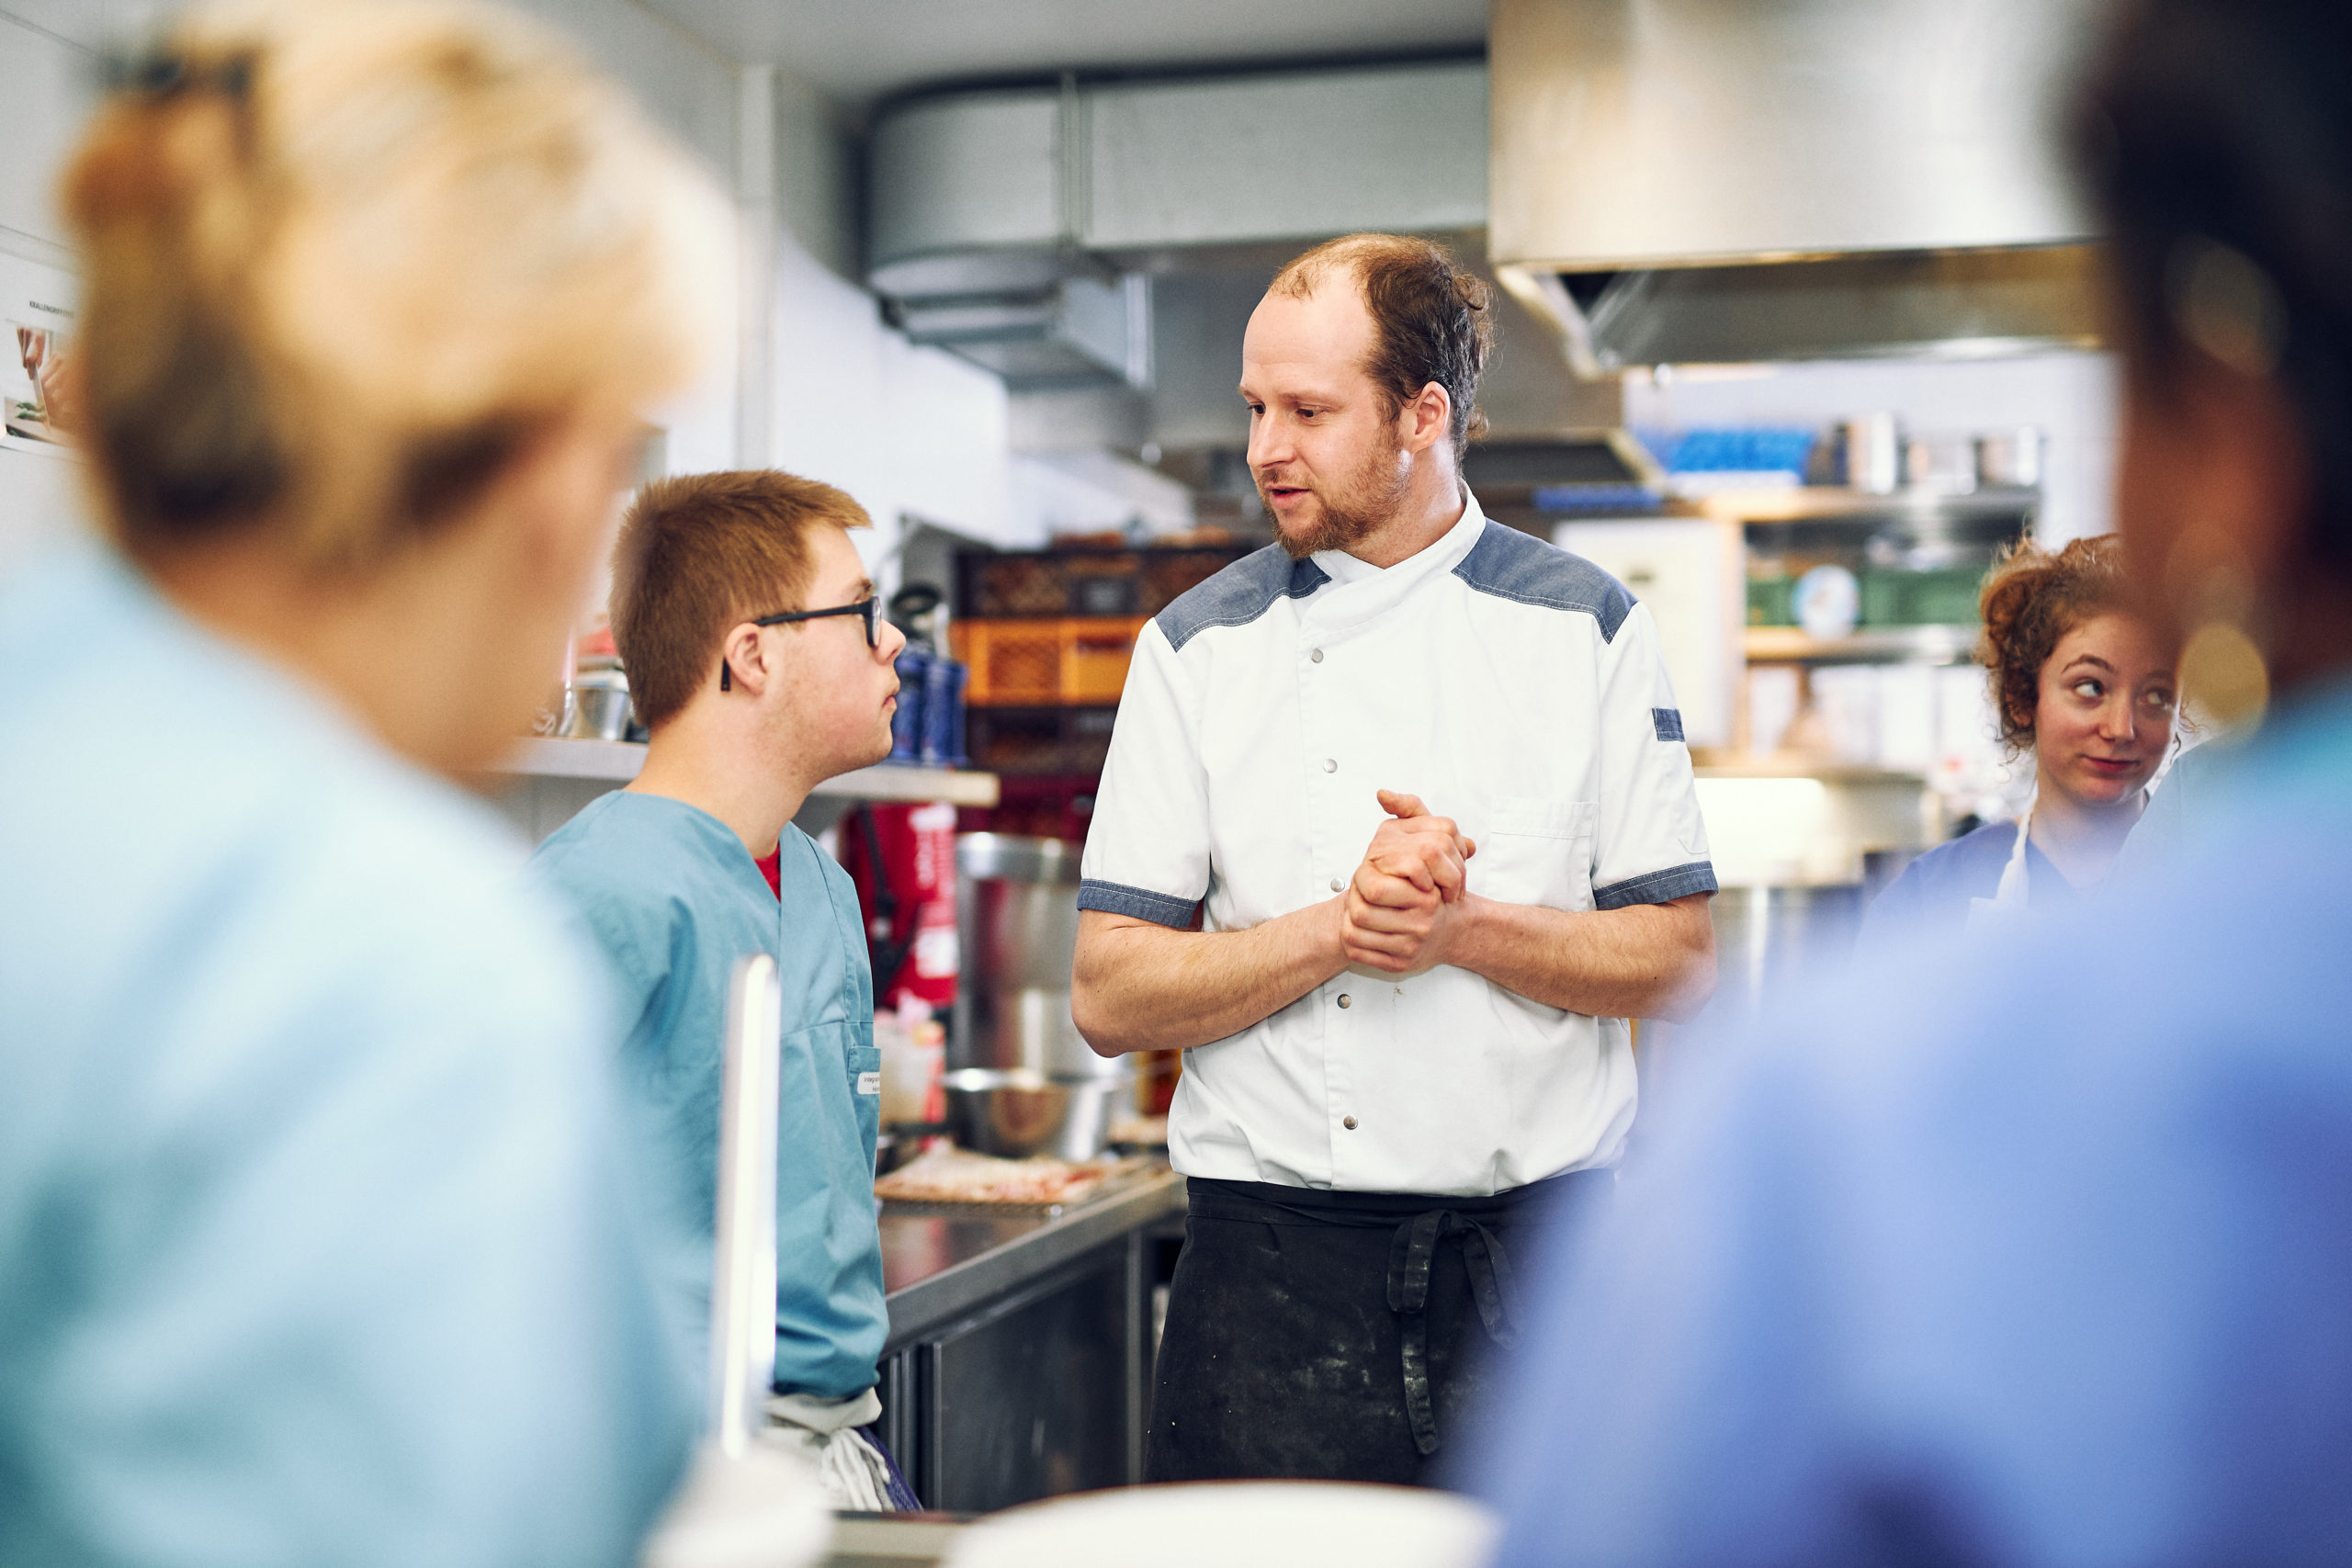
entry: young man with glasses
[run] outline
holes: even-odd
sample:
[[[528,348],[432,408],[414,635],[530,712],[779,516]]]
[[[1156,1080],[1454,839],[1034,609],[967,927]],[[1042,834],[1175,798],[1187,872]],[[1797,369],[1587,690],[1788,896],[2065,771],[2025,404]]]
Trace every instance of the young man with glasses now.
[[[880,1412],[874,1388],[887,1320],[872,1184],[878,1111],[878,1057],[872,1042],[872,984],[856,895],[844,872],[791,821],[815,784],[888,755],[902,636],[889,624],[846,530],[869,525],[858,504],[835,488],[770,470],[668,478],[643,488],[625,520],[616,552],[610,620],[639,719],[652,733],[645,766],[630,786],[597,799],[541,845],[533,870],[572,908],[610,960],[628,1064],[679,1176],[684,1309],[696,1327],[707,1322],[727,985],[740,957],[764,951],[778,962],[784,1001],[779,1141],[777,1344],[771,1433],[809,1453],[842,1507],[881,1509],[916,1506],[870,1427]]]

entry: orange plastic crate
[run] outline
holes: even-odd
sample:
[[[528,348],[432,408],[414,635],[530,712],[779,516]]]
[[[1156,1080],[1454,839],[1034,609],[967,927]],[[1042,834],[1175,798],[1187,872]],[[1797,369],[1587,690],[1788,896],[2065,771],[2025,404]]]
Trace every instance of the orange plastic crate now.
[[[965,700],[975,706],[1060,705],[1115,703],[1121,694],[1137,637],[1148,617],[1073,617],[1048,620],[960,619],[951,624],[951,641],[956,656],[969,667]]]

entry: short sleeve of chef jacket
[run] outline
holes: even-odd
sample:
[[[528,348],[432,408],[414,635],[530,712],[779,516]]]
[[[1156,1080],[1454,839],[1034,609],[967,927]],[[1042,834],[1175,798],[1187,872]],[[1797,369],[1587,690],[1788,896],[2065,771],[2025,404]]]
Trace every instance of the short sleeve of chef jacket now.
[[[1143,627],[1121,700],[1097,807],[1116,803],[1115,812],[1100,810],[1089,835],[1087,881],[1081,907],[1126,915],[1181,929],[1191,924],[1208,887],[1210,873],[1209,781],[1200,752],[1197,695],[1167,637],[1155,620]]]
[[[1592,876],[1595,908],[1605,910],[1661,902],[1717,889],[1677,700],[1672,693],[1648,607],[1636,602],[1599,652],[1600,684],[1597,709],[1600,784]]]

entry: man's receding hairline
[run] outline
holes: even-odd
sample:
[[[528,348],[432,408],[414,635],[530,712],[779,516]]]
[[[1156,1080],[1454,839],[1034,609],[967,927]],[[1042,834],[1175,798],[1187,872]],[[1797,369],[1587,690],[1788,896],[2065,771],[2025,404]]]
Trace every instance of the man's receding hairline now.
[[[1374,315],[1363,269],[1359,262],[1346,260],[1357,285],[1352,293],[1369,330],[1370,341],[1354,364],[1355,370],[1372,383],[1374,392],[1385,396],[1374,367],[1381,349],[1382,329],[1378,318]],[[1281,287],[1281,275],[1269,286],[1263,298],[1281,298],[1304,303],[1315,297],[1315,287],[1331,268],[1328,265],[1318,267],[1312,281],[1305,288],[1295,289]],[[1244,385],[1237,385],[1237,392],[1245,398],[1249,395]],[[1247,362],[1245,358],[1244,383],[1247,379]]]
[[[1311,260],[1305,255],[1281,268],[1269,285],[1266,293],[1301,300],[1311,298],[1335,270],[1342,270],[1354,286],[1354,293],[1369,312],[1370,306],[1365,263],[1374,247],[1367,243],[1340,247]]]

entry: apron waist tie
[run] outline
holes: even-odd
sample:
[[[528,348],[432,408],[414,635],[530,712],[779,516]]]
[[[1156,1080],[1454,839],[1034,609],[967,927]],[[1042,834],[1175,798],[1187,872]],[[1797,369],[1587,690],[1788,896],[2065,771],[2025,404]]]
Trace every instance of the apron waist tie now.
[[[1498,1237],[1483,1224],[1447,1209],[1425,1212],[1403,1222],[1394,1233],[1386,1286],[1388,1306],[1399,1318],[1405,1406],[1417,1450],[1426,1457],[1439,1450],[1428,1359],[1426,1308],[1431,1266],[1439,1242],[1460,1235],[1473,1297],[1489,1339],[1506,1348],[1516,1341],[1515,1288],[1509,1257]]]

